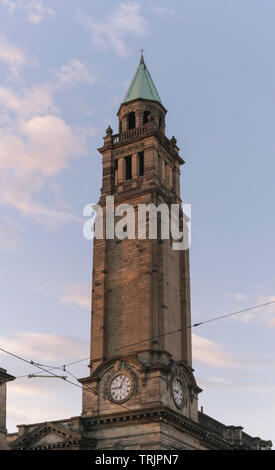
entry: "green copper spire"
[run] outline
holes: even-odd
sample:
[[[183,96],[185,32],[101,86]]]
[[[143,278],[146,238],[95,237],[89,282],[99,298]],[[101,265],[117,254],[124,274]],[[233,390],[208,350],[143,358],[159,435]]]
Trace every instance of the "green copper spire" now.
[[[155,86],[148,70],[144,62],[144,58],[142,53],[139,65],[132,81],[124,99],[124,103],[137,99],[145,99],[159,102],[161,105],[162,103],[157,90]]]

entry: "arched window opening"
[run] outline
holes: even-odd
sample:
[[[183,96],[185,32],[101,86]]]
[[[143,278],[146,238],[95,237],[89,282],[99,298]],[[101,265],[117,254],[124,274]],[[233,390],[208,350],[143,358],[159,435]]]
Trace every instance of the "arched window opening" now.
[[[162,125],[162,118],[160,115],[159,120],[159,127],[163,126]]]
[[[134,112],[130,112],[128,115],[128,129],[134,129],[136,126],[136,119],[135,114]]]
[[[143,124],[145,124],[149,122],[149,116],[151,115],[150,111],[144,111],[143,118]]]
[[[122,133],[122,121],[120,121],[119,124],[119,133]]]

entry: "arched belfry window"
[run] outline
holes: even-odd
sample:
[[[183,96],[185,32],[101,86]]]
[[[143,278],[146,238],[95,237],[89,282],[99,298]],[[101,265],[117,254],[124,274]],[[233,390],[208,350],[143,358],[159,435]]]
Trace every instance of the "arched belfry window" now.
[[[143,118],[143,124],[144,124],[148,123],[150,114],[151,114],[150,111],[144,111]]]
[[[162,117],[160,114],[159,119],[159,127],[163,126],[162,125]]]
[[[134,129],[136,126],[136,117],[134,112],[130,112],[128,115],[128,129]]]

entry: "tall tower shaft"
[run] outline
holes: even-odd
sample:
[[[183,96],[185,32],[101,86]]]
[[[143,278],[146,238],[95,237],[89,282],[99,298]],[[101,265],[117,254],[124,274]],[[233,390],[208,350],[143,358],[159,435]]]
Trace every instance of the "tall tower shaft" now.
[[[81,380],[83,384],[83,416],[102,417],[120,413],[126,409],[139,411],[166,408],[180,416],[185,416],[197,421],[197,395],[200,390],[197,386],[192,371],[191,344],[190,289],[189,250],[174,250],[171,238],[163,239],[159,236],[155,239],[138,239],[136,226],[136,237],[132,239],[109,239],[105,231],[103,239],[94,239],[93,271],[91,349],[90,377]],[[109,209],[106,205],[106,197],[114,196],[114,209],[123,204],[131,204],[137,220],[139,205],[165,205],[170,210],[172,204],[181,204],[180,193],[180,167],[184,162],[180,156],[175,137],[168,139],[165,134],[165,122],[166,112],[142,56],[137,70],[125,98],[118,111],[118,134],[114,135],[111,128],[107,128],[104,144],[99,150],[102,155],[103,176],[100,201],[105,217]],[[86,388],[96,390],[94,397]],[[179,332],[170,334],[174,329]],[[121,219],[122,213],[115,221]],[[141,445],[149,445],[146,441]]]

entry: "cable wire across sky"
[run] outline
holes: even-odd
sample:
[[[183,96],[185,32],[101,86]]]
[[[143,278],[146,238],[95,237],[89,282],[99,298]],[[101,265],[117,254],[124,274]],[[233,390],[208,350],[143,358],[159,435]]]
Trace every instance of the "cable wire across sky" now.
[[[112,404],[114,404],[110,399],[101,395],[95,390],[88,387],[77,384],[76,383],[69,380],[65,377],[62,377],[55,374],[49,369],[44,369],[46,368],[42,367],[33,361],[30,361],[3,348],[0,348],[0,351],[17,359],[34,366],[35,367],[41,370],[50,374],[56,378],[63,380],[68,383],[82,390],[85,390],[108,401]],[[132,409],[124,405],[118,403],[114,403],[118,406],[127,410],[128,411],[133,411]],[[66,369],[67,372],[72,376],[78,380],[75,376]],[[75,361],[78,362],[80,361]]]
[[[148,341],[152,341],[160,338],[166,336],[182,331],[192,328],[193,328],[212,322],[228,317],[249,311],[275,303],[275,301],[271,301],[251,307],[237,311],[227,314],[221,315],[211,319],[201,322],[192,324],[186,327],[177,329],[157,336],[148,338],[137,342],[125,345],[119,348],[115,349],[115,351],[119,351],[128,347],[135,346],[139,344],[141,344]]]
[[[83,389],[108,401],[114,404],[110,399],[101,395],[95,390],[75,383],[63,376],[59,376],[51,371],[61,369],[65,372],[67,372],[76,380],[78,380],[77,377],[68,370],[67,367],[90,359],[89,358],[85,358],[66,364],[58,366],[45,366],[31,360],[28,360],[22,357],[0,347],[0,351],[13,357],[19,360],[29,364],[49,374],[53,377],[63,380],[70,384],[83,390]],[[135,346],[142,343],[155,340],[159,338],[192,328],[194,328],[205,324],[236,315],[270,305],[275,304],[275,300],[264,303],[251,307],[250,307],[227,314],[222,315],[197,323],[192,324],[184,328],[180,328],[157,336],[148,338],[134,343],[129,344],[115,350],[115,351],[119,351],[128,347]],[[34,374],[28,374],[16,377],[16,379],[27,377],[38,377]],[[128,411],[133,411],[133,410],[124,405],[116,403],[120,407],[125,409]]]

